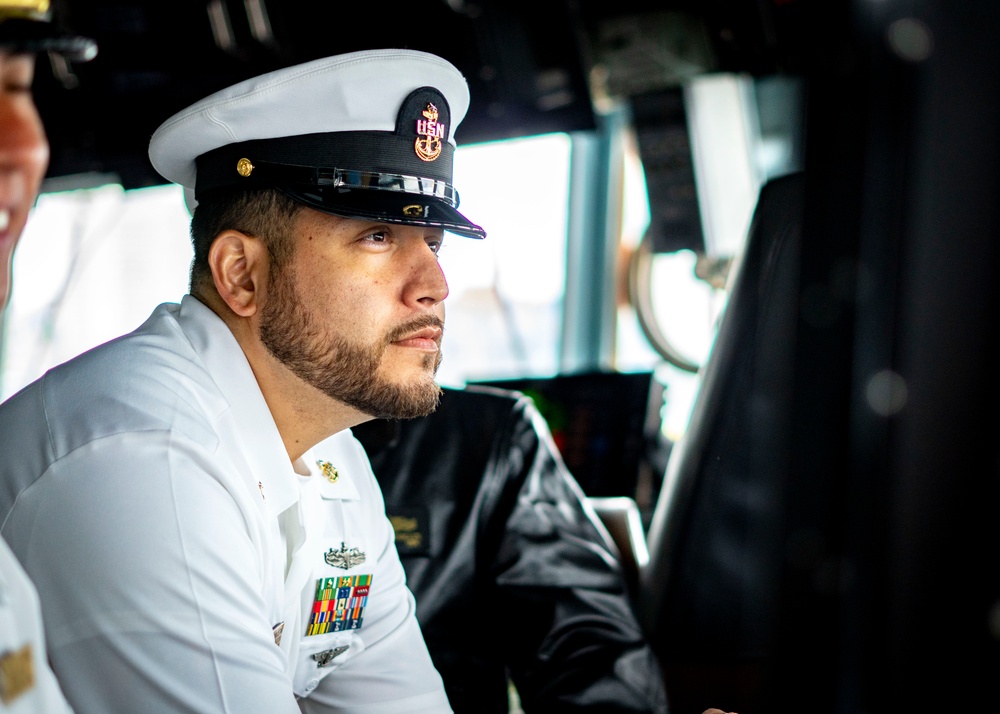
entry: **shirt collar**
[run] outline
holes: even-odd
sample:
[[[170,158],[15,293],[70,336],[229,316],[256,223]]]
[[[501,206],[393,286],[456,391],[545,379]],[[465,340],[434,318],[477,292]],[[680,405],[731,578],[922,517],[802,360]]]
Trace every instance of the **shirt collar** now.
[[[358,487],[355,481],[363,473],[363,465],[359,463],[356,447],[357,443],[349,430],[346,429],[324,440],[305,453],[302,458],[310,473],[309,478],[323,499],[356,500],[360,498]]]
[[[253,473],[247,475],[251,487],[262,489],[269,514],[275,516],[294,504],[299,498],[298,482],[279,432],[243,350],[225,322],[208,307],[192,295],[184,295],[177,320],[192,346],[200,356],[207,370],[228,403],[231,416],[240,435],[246,462]]]

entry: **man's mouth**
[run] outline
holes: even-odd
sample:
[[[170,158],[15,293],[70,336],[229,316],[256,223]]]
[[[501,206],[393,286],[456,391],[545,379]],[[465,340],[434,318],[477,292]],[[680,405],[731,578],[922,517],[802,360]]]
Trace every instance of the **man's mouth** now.
[[[396,330],[390,335],[389,342],[397,346],[421,349],[427,351],[438,351],[443,332],[443,324],[441,320],[435,317],[430,317],[402,327]]]
[[[393,341],[395,345],[420,349],[428,351],[436,351],[439,347],[442,331],[440,328],[432,327],[426,327]]]
[[[3,207],[0,211],[0,232],[3,232],[7,230],[10,224],[11,217],[10,210]]]

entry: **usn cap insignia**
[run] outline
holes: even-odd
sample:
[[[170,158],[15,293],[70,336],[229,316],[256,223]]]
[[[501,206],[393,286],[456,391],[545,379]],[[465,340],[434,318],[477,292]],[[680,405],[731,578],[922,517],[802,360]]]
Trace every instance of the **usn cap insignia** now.
[[[441,155],[443,143],[447,135],[447,129],[446,125],[438,121],[439,115],[437,107],[432,103],[428,103],[426,108],[422,113],[423,118],[417,120],[416,125],[417,138],[415,142],[415,153],[423,161],[434,161]]]
[[[402,138],[409,137],[413,140],[413,151],[422,162],[431,163],[436,161],[440,158],[448,164],[447,172],[450,182],[452,153],[448,142],[451,118],[451,112],[447,99],[440,91],[432,87],[422,87],[410,93],[400,106],[396,124],[396,135]]]

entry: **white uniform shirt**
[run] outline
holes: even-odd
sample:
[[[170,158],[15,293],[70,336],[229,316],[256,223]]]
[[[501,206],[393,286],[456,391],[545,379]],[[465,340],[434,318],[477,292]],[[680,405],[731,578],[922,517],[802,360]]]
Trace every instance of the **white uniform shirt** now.
[[[6,543],[0,538],[0,712],[15,714],[73,714],[48,664],[38,599],[35,589]]]
[[[332,482],[307,452],[295,472],[243,352],[223,321],[196,299],[187,295],[180,305],[160,305],[141,328],[54,369],[0,406],[0,522],[3,534],[34,581],[41,600],[53,668],[77,714],[199,712],[245,714],[288,714],[292,712],[439,713],[451,711],[419,630],[379,490],[362,447],[347,430],[321,444]]]

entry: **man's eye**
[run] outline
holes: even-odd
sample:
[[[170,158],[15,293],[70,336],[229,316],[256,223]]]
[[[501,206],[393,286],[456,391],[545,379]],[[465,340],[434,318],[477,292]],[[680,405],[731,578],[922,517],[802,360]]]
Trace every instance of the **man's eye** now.
[[[2,90],[10,94],[25,93],[31,93],[33,89],[32,79],[29,77],[12,76],[8,75],[3,78],[2,85]]]
[[[443,245],[443,240],[432,240],[427,242],[428,247],[430,248],[435,255],[437,255],[441,249]]]
[[[31,82],[7,81],[3,83],[3,91],[12,94],[26,94],[32,92],[32,86]]]
[[[385,243],[388,239],[388,233],[384,231],[376,231],[366,236],[366,240],[378,243]]]

